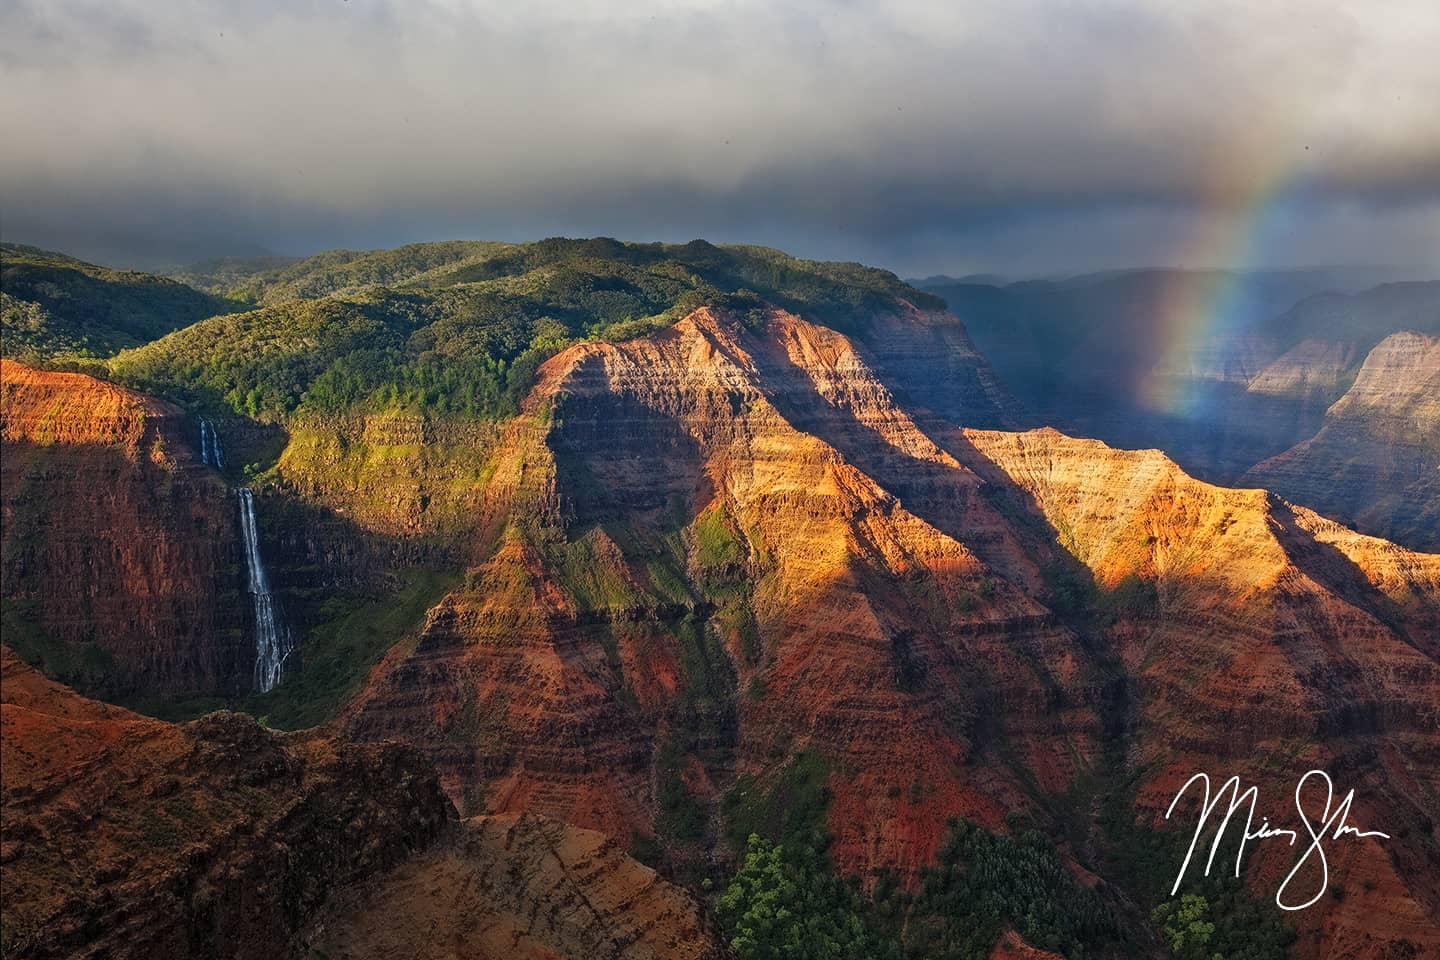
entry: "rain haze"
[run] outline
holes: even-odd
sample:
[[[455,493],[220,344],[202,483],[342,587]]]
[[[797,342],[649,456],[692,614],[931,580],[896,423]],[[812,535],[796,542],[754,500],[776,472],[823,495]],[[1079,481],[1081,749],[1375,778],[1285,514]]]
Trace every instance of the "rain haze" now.
[[[1384,263],[1432,271],[1440,260],[1440,5],[1431,0],[1243,2],[821,2],[517,3],[348,0],[241,4],[10,0],[0,8],[0,205],[2,236],[111,263],[153,267],[220,255],[291,254],[449,238],[531,239],[554,235],[766,243],[806,257],[868,261],[907,275],[982,272],[1022,275],[1148,265],[1231,268]]]

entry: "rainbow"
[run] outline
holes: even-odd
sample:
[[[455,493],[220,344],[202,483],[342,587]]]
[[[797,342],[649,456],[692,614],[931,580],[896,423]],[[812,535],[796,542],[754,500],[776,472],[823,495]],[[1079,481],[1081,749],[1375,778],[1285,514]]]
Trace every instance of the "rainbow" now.
[[[1155,314],[1156,338],[1161,347],[1156,364],[1138,386],[1138,400],[1151,411],[1181,416],[1194,416],[1203,402],[1196,380],[1168,375],[1187,366],[1190,356],[1243,326],[1253,317],[1252,306],[1243,281],[1246,271],[1269,260],[1268,253],[1281,248],[1293,231],[1297,199],[1309,172],[1309,146],[1300,142],[1292,124],[1276,124],[1243,149],[1230,151],[1215,163],[1204,194],[1209,214],[1187,234],[1171,260],[1192,267],[1178,275],[1161,296]]]

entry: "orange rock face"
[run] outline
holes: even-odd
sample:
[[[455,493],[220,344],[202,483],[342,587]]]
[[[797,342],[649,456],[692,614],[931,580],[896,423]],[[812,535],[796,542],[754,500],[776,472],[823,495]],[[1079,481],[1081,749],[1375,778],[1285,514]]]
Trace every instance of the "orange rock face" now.
[[[1356,796],[1352,821],[1393,835],[1333,845],[1331,883],[1345,890],[1304,914],[1296,956],[1372,960],[1440,951],[1440,558],[1355,533],[1261,489],[1223,489],[1194,480],[1158,451],[1126,451],[1044,430],[1021,433],[967,427],[1005,422],[1004,398],[953,318],[906,309],[876,319],[862,341],[777,310],[743,318],[701,309],[659,335],[623,344],[580,343],[547,362],[519,417],[490,430],[453,430],[420,459],[359,457],[311,423],[279,461],[274,495],[328,507],[370,533],[409,542],[434,537],[470,562],[466,582],[430,610],[417,634],[391,648],[335,725],[358,740],[409,739],[436,761],[445,791],[470,820],[468,838],[393,873],[379,887],[486,956],[508,935],[533,956],[609,936],[643,947],[603,914],[595,926],[516,929],[514,905],[492,904],[493,926],[463,923],[420,902],[432,885],[462,904],[472,881],[500,895],[497,845],[556,844],[588,863],[617,864],[616,882],[646,901],[649,880],[601,842],[680,833],[676,807],[700,810],[675,857],[718,855],[726,792],[742,784],[774,784],[802,752],[825,758],[834,863],[867,881],[884,868],[912,880],[932,859],[955,813],[1000,830],[1013,812],[1052,832],[1073,866],[1106,875],[1095,811],[1113,793],[1134,789],[1138,824],[1158,828],[1170,799],[1193,772],[1257,784],[1271,822],[1294,822],[1290,792],[1306,770],[1325,769]],[[67,504],[94,469],[92,449],[121,451],[126,494],[109,512],[164,545],[171,530],[141,496],[162,469],[203,507],[206,475],[164,430],[175,410],[85,378],[64,387],[7,366],[5,510],[49,519],[45,537],[6,539],[6,596],[43,596],[37,568],[91,582],[71,560],[71,520],[23,491],[54,488]],[[326,915],[341,926],[309,931],[330,955],[393,947],[361,899],[340,899]],[[94,415],[60,417],[69,433],[60,474],[36,473],[51,408],[70,409],[79,388]],[[425,424],[346,424],[368,449],[426,446]],[[1268,901],[1292,856],[1275,842],[1252,853],[1254,893]],[[675,932],[691,923],[668,894],[651,903]],[[139,574],[114,579],[128,607],[145,601]],[[997,956],[1041,956],[1013,937],[997,944]],[[134,727],[183,752],[173,727]],[[12,395],[15,442],[33,466],[11,473]],[[1380,404],[1388,394],[1365,387],[1354,402]],[[532,893],[550,903],[545,873]]]
[[[286,955],[299,927],[335,888],[373,875],[434,840],[445,827],[451,809],[432,774],[413,752],[394,745],[344,746],[315,736],[274,734],[244,715],[219,713],[179,727],[91,701],[42,677],[1,646],[3,776],[0,885],[7,957],[42,958],[78,956],[177,958],[210,955],[258,958]]]
[[[858,874],[883,865],[914,871],[931,859],[951,814],[965,813],[992,825],[1029,802],[1014,773],[985,758],[1011,748],[1046,789],[1063,790],[1096,742],[1088,662],[1068,631],[1018,586],[1039,584],[1039,570],[1006,522],[978,493],[981,481],[923,433],[895,401],[866,356],[843,336],[778,312],[758,331],[702,311],[653,339],[627,344],[578,346],[551,361],[494,470],[494,514],[510,518],[471,586],[435,609],[418,643],[389,657],[345,722],[361,736],[406,734],[436,744],[454,795],[479,785],[486,810],[542,812],[622,835],[654,829],[656,744],[683,741],[705,762],[701,784],[764,771],[799,749],[813,748],[831,759],[836,860]],[[876,476],[894,478],[944,526],[911,512]],[[529,520],[566,533],[559,544],[524,529]],[[1013,580],[992,565],[1004,560]]]
[[[41,372],[6,359],[0,362],[1,517],[0,584],[7,606],[7,625],[24,631],[53,671],[108,696],[147,694],[187,695],[236,693],[248,688],[254,654],[236,559],[234,504],[221,481],[202,465],[192,446],[198,426],[177,407],[81,374]]]
[[[1402,949],[1440,950],[1440,900],[1436,894],[1440,862],[1432,811],[1440,790],[1436,723],[1440,708],[1440,555],[1413,553],[1353,532],[1261,490],[1229,490],[1198,483],[1156,452],[1122,452],[1046,430],[1025,434],[967,432],[976,449],[1019,484],[1068,549],[1093,571],[1098,584],[1112,586],[1135,574],[1155,587],[1155,606],[1143,612],[1123,612],[1110,632],[1137,689],[1133,767],[1151,772],[1140,783],[1138,807],[1158,825],[1177,790],[1195,773],[1208,772],[1217,787],[1232,774],[1260,787],[1261,813],[1277,824],[1299,827],[1293,805],[1294,785],[1311,768],[1335,775],[1340,793],[1356,789],[1352,822],[1405,839],[1332,844],[1331,883],[1346,892],[1344,900],[1319,906],[1297,923],[1299,956],[1371,957]],[[1283,845],[1257,846],[1256,894],[1269,901],[1298,854]]]

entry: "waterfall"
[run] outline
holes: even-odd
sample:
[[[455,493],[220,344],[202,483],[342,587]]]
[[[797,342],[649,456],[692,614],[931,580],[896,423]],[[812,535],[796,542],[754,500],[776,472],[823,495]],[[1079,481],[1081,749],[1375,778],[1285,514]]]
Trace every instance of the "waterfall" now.
[[[238,490],[240,505],[240,517],[245,547],[248,585],[255,613],[257,650],[254,680],[255,689],[266,693],[279,683],[284,662],[292,651],[293,644],[290,635],[283,622],[278,602],[271,592],[261,555],[259,536],[255,516],[253,492],[247,487]]]
[[[203,417],[199,419],[200,427],[202,464],[224,469],[223,453],[217,432],[212,422]]]

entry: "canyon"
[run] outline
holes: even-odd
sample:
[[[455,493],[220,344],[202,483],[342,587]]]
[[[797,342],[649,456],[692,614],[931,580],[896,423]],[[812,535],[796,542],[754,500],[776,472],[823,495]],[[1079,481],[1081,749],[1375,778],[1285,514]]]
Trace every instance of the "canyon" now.
[[[3,362],[5,643],[83,693],[169,711],[228,704],[311,728],[284,734],[227,712],[175,725],[81,698],[6,654],[6,894],[36,906],[14,922],[27,931],[135,895],[117,875],[261,877],[244,920],[220,915],[230,891],[162,918],[136,906],[86,921],[126,943],[179,944],[225,931],[247,954],[303,949],[334,957],[398,956],[411,948],[396,917],[434,932],[423,956],[724,956],[723,939],[696,889],[726,882],[747,830],[774,831],[813,787],[829,864],[867,891],[915,889],[959,815],[997,834],[1036,828],[1130,933],[1108,956],[1163,956],[1140,907],[1163,896],[1173,875],[1137,875],[1138,844],[1177,836],[1164,808],[1193,772],[1256,782],[1278,823],[1298,776],[1321,767],[1356,794],[1354,819],[1391,833],[1337,850],[1329,897],[1295,924],[1296,960],[1386,960],[1440,951],[1440,557],[1355,531],[1322,513],[1420,541],[1435,517],[1435,338],[1390,332],[1364,348],[1304,341],[1211,363],[1231,387],[1301,398],[1303,437],[1225,487],[1199,480],[1160,449],[1129,450],[1026,424],[1029,415],[945,305],[868,278],[859,311],[817,320],[792,280],[767,299],[733,291],[670,313],[639,336],[575,337],[556,345],[504,415],[446,414],[411,408],[187,410],[191,389],[213,400],[226,381],[180,381],[175,359],[246,336],[301,357],[372,322],[376,295],[347,285],[353,274],[397,283],[393,260],[355,258],[252,281],[277,304],[183,329],[115,363],[116,375],[176,386],[172,400],[90,376]],[[423,304],[533,251],[459,245],[413,256]],[[618,295],[610,258],[631,257],[670,281],[672,262],[591,240],[584,269],[596,297]],[[702,275],[771,276],[734,252],[690,245],[667,252]],[[1265,902],[1291,862],[1280,847],[1256,851],[1243,893]],[[95,836],[116,868],[62,881],[56,864]],[[339,298],[294,336],[281,326],[293,290]],[[274,835],[298,851],[301,890],[286,888],[263,852]],[[544,260],[533,272],[545,298],[580,281]],[[61,736],[91,762],[67,766],[35,744]],[[288,657],[260,611],[269,596],[295,644]],[[1049,956],[1009,930],[993,956]],[[211,852],[183,857],[145,833],[180,835]],[[55,956],[106,948],[77,929]],[[338,816],[357,824],[355,847],[327,839]],[[134,825],[92,815],[103,790]],[[241,788],[265,803],[243,816],[234,808]],[[405,318],[406,337],[437,336]],[[234,403],[263,395],[246,380]]]

